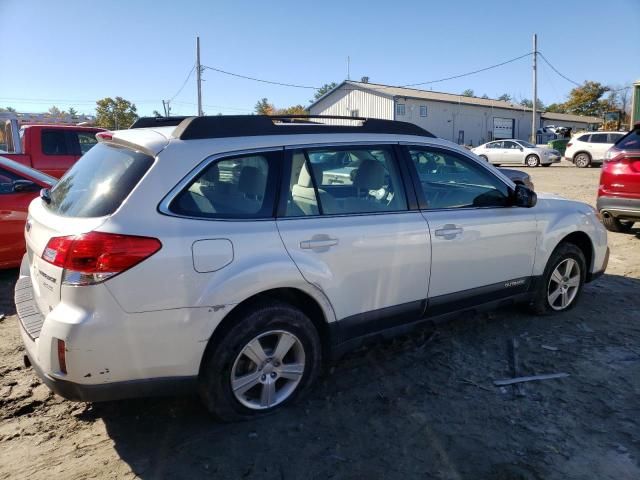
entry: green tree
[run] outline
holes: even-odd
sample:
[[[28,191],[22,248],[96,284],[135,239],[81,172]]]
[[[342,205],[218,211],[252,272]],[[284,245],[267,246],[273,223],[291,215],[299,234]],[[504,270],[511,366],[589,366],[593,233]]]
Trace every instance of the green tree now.
[[[601,100],[602,96],[611,89],[598,82],[590,81],[585,81],[583,85],[575,88],[571,90],[568,100],[564,103],[564,107],[567,113],[599,117],[608,108],[608,103]]]
[[[116,98],[106,97],[96,102],[96,125],[103,128],[112,129],[126,129],[138,118],[136,105],[131,102],[121,97],[114,97]]]
[[[153,110],[153,116],[157,118],[162,117],[161,113],[159,111],[155,110]]]
[[[523,106],[528,108],[532,108],[533,107],[533,103],[531,99],[524,98],[518,103]],[[536,104],[537,110],[539,111],[543,111],[545,107],[543,102],[539,99],[537,99]]]
[[[77,117],[78,116],[78,112],[72,107],[70,107],[68,111],[68,114],[73,118]]]
[[[474,95],[474,90],[472,89],[466,89],[460,94],[463,96],[469,97],[473,97]]]
[[[296,105],[286,108],[277,110],[277,113],[283,115],[306,115],[309,113],[308,112],[304,106],[300,105]]]
[[[261,115],[271,115],[275,113],[275,108],[273,104],[270,104],[267,98],[263,98],[257,102],[255,106],[255,113]]]
[[[507,93],[504,93],[498,97],[497,100],[508,102],[510,102],[512,99],[511,95]]]
[[[566,111],[563,103],[552,103],[546,107],[546,111],[548,112],[555,113],[566,113]]]
[[[50,107],[48,111],[48,112],[53,118],[59,117],[62,115],[62,111],[57,107],[54,105],[55,106]]]
[[[324,95],[337,86],[337,82],[332,82],[330,83],[326,83],[316,90],[315,94],[314,92],[314,97],[310,102],[317,100]]]
[[[16,112],[16,110],[12,107],[11,107],[8,106],[4,108],[0,107],[0,112]]]
[[[480,97],[484,99],[489,99],[489,96],[486,94],[484,94]]]

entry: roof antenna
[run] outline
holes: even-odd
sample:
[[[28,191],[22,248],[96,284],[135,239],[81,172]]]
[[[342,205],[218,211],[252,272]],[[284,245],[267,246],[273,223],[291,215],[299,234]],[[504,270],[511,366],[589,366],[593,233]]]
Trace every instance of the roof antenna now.
[[[347,59],[347,80],[350,80],[350,56],[348,56]]]

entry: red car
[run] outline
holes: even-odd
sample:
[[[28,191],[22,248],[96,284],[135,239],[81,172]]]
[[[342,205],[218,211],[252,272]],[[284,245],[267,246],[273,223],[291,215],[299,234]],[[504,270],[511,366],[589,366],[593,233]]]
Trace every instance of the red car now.
[[[0,156],[0,269],[18,267],[25,252],[25,244],[24,231],[28,208],[31,201],[39,195],[39,191],[43,188],[50,188],[56,183],[57,179],[4,157]]]
[[[598,193],[597,208],[601,214],[604,225],[609,230],[615,232],[629,232],[635,222],[640,222],[640,123],[637,123],[632,131],[621,138],[607,151],[602,168]]]

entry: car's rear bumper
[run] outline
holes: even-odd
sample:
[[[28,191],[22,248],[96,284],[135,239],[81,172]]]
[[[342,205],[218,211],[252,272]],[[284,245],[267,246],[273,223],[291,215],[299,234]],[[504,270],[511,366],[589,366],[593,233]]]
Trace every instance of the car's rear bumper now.
[[[616,218],[640,221],[640,199],[600,196],[597,200],[597,210],[600,212],[607,212]]]

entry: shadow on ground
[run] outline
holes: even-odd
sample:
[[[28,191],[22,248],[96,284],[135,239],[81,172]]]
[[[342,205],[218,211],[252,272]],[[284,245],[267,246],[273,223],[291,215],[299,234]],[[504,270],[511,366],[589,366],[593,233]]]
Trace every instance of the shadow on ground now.
[[[579,307],[564,314],[540,319],[514,308],[468,319],[460,318],[434,328],[421,329],[412,335],[352,352],[326,373],[304,401],[270,416],[245,423],[223,424],[211,418],[195,397],[138,400],[89,405],[79,418],[87,423],[102,419],[120,457],[143,479],[196,477],[281,479],[316,478],[468,478],[515,479],[560,478],[639,478],[640,438],[640,409],[637,400],[640,389],[640,315],[640,281],[626,277],[609,275],[586,287]],[[511,377],[509,343],[517,338],[521,375],[562,372],[571,374],[565,379],[523,384],[522,389],[493,387],[492,380]]]

